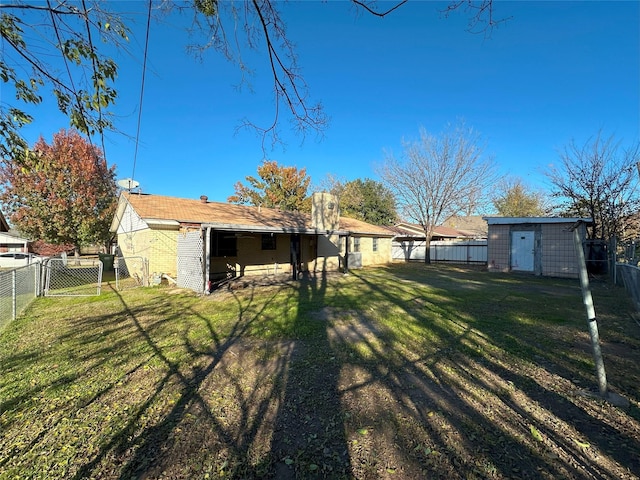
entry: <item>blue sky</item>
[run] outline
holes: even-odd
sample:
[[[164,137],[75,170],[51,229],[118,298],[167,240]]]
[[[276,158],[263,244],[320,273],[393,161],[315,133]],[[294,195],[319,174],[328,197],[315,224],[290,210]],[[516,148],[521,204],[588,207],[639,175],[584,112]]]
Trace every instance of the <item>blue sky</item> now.
[[[411,1],[383,19],[357,12],[347,1],[278,3],[291,40],[297,45],[299,64],[313,100],[322,102],[331,121],[323,139],[308,136],[304,142],[290,131],[285,120],[280,128],[287,147],[267,151],[266,157],[283,165],[305,168],[315,184],[329,174],[345,179],[377,178],[375,171],[387,151],[400,155],[402,139],[416,139],[421,125],[434,134],[460,119],[483,135],[487,149],[503,174],[517,175],[533,188],[546,188],[543,171],[558,159],[558,150],[573,139],[581,144],[600,130],[628,144],[640,139],[640,2],[495,2],[495,16],[510,19],[493,30],[490,37],[466,32],[468,16],[461,12],[444,19],[440,11],[447,3]],[[108,163],[117,165],[118,178],[135,177],[144,192],[190,198],[208,195],[210,200],[223,201],[234,192],[233,183],[255,173],[264,156],[260,139],[252,132],[235,133],[243,117],[265,125],[273,116],[271,80],[263,55],[246,55],[256,73],[250,80],[252,88],[237,89],[242,74],[212,50],[200,62],[185,52],[187,17],[171,16],[161,25],[152,22],[137,158],[133,164],[137,124],[145,27],[144,2],[120,2],[126,12],[136,12],[130,49],[134,56],[116,55],[120,67],[117,127],[127,135],[108,133],[105,144]],[[41,134],[49,142],[53,134],[67,125],[49,101],[37,112],[36,121],[26,132],[32,142]]]

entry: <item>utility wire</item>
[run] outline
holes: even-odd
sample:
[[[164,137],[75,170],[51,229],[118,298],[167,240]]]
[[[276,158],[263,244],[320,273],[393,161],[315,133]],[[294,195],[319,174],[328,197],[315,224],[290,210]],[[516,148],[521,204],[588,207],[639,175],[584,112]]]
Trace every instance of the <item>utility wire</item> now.
[[[141,122],[142,107],[144,91],[146,68],[149,37],[152,4],[152,0],[149,0],[148,7],[148,13],[145,43],[141,87],[139,106],[136,137],[132,173],[132,180],[135,176],[135,173],[139,141],[140,126]]]
[[[94,81],[94,87],[96,90],[96,94],[98,97],[97,108],[98,106],[98,131],[100,134],[103,156],[106,163],[106,152],[104,138],[103,115],[101,105],[101,101],[99,97],[100,93],[100,86]],[[84,15],[83,15],[87,32],[87,39],[91,49],[92,53],[96,52],[92,41],[91,28],[89,21],[88,10],[86,6],[85,0],[82,0],[82,4]],[[98,70],[96,62],[96,56],[94,55],[91,56],[94,78],[98,78]]]

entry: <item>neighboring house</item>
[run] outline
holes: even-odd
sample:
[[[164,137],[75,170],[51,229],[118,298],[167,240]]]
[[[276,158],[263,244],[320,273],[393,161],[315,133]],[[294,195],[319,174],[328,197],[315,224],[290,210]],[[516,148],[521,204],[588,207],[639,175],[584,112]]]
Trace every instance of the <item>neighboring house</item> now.
[[[578,228],[581,238],[585,239],[586,224],[591,223],[591,219],[550,217],[485,217],[488,224],[488,271],[493,272],[522,272],[546,276],[577,278],[579,274],[578,260],[575,247],[573,228]]]
[[[478,239],[478,231],[465,231],[445,226],[435,226],[430,246],[430,259],[435,262],[476,263],[486,263],[486,239]],[[392,256],[394,260],[407,261],[425,261],[426,240],[423,228],[419,225],[408,223],[400,223],[390,228],[395,234],[392,246]]]
[[[421,225],[401,222],[392,227],[388,227],[395,233],[396,240],[400,241],[404,239],[419,240],[425,240],[424,230]],[[445,226],[435,226],[433,232],[432,241],[447,240],[466,240],[470,238],[475,238],[474,234]]]
[[[450,217],[442,223],[442,227],[449,227],[463,233],[469,237],[480,239],[487,239],[488,227],[487,222],[484,217],[478,215],[476,216],[459,216],[455,215]]]
[[[212,282],[236,276],[287,273],[296,278],[299,272],[326,272],[368,265],[389,263],[391,259],[391,239],[394,235],[388,229],[353,219],[340,217],[336,198],[326,193],[313,194],[311,215],[265,208],[207,201],[206,195],[197,200],[136,193],[122,193],[110,230],[117,235],[119,254],[124,257],[145,257],[148,261],[150,274],[164,274],[176,279],[178,285],[201,292]]]
[[[3,214],[0,211],[0,253],[9,252],[29,252],[29,240],[21,237],[17,232],[11,230]]]

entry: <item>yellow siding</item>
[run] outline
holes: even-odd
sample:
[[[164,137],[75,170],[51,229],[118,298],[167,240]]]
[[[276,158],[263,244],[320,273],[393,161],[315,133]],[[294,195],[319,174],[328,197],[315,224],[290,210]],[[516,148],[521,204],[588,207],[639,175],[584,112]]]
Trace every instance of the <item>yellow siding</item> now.
[[[276,235],[276,250],[262,250],[262,234],[256,234],[246,238],[238,238],[237,243],[237,249],[238,257],[234,259],[238,266],[237,275],[259,275],[290,272],[290,235]]]
[[[290,246],[291,238],[289,234],[277,234],[276,239],[276,250],[263,250],[261,234],[245,234],[237,239],[237,257],[210,257],[210,270],[212,278],[219,278],[230,272],[237,276],[247,275],[261,275],[279,273],[291,273],[290,256]],[[179,231],[173,229],[148,228],[118,235],[118,243],[123,256],[134,256],[149,259],[149,273],[163,273],[175,278],[177,274],[177,246]],[[339,271],[341,264],[341,255],[344,251],[338,247],[340,240],[338,235],[303,236],[301,238],[301,270],[314,272]],[[378,238],[377,252],[373,252],[373,238],[364,236],[360,241],[363,265],[387,264],[391,262],[391,238]]]
[[[338,246],[340,243],[340,236],[333,234],[335,235],[318,235],[317,240],[317,257],[310,267],[309,270],[316,272],[337,271],[340,267],[340,250]]]
[[[147,228],[139,231],[118,234],[118,245],[124,257],[130,256],[145,257],[149,262],[149,273],[164,273],[175,278],[177,271],[177,240],[179,232],[175,230],[163,229],[151,229]]]
[[[377,238],[377,248],[375,252],[373,250],[373,238],[369,237],[362,237],[360,240],[360,251],[362,255],[362,266],[385,264],[391,262],[391,248],[392,238]]]

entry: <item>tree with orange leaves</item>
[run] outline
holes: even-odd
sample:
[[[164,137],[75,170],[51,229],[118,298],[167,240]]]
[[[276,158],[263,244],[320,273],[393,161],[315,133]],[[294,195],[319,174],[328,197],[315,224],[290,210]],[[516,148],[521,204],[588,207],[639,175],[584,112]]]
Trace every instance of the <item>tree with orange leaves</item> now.
[[[305,167],[299,170],[295,167],[280,166],[276,161],[264,160],[257,170],[260,178],[249,176],[245,177],[249,185],[245,185],[238,181],[234,186],[235,195],[229,196],[227,200],[231,203],[277,208],[284,210],[310,212],[311,204],[307,192],[311,179],[306,173]]]
[[[0,182],[2,186],[0,201],[12,224],[23,234],[33,240],[41,240],[55,244],[73,244],[78,255],[81,246],[98,243],[106,243],[109,238],[109,226],[114,213],[117,199],[117,187],[115,181],[115,166],[109,167],[100,149],[90,143],[75,130],[63,130],[53,135],[53,141],[49,146],[41,136],[34,146],[13,159],[4,159],[0,165]]]

